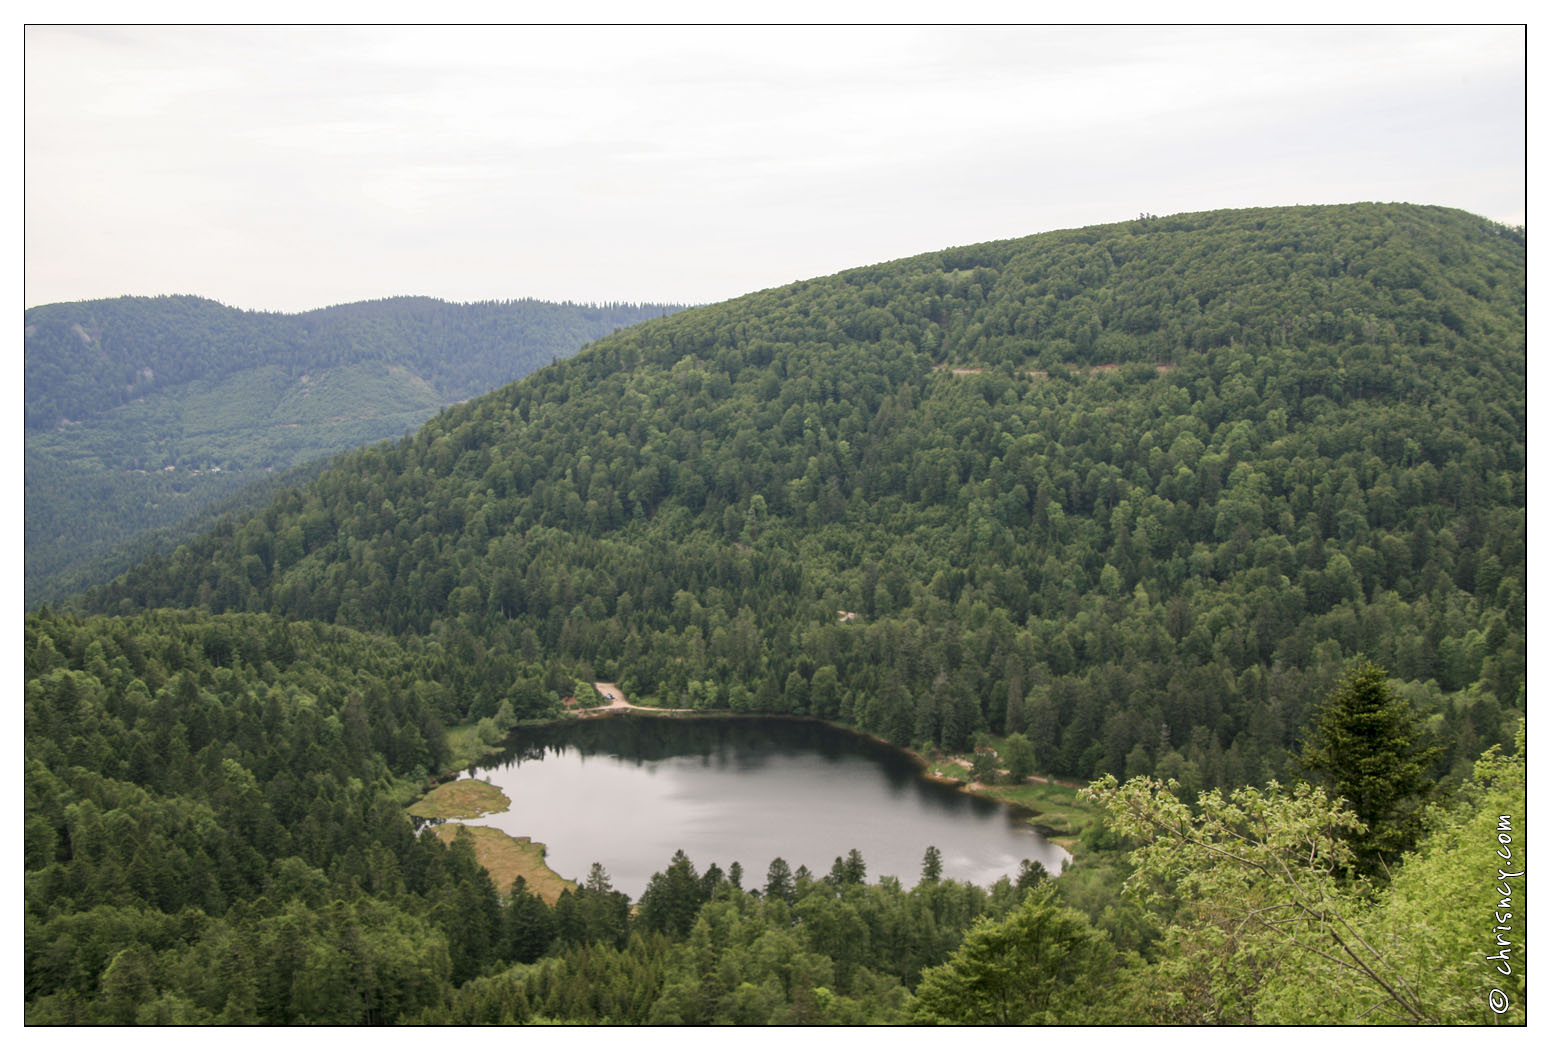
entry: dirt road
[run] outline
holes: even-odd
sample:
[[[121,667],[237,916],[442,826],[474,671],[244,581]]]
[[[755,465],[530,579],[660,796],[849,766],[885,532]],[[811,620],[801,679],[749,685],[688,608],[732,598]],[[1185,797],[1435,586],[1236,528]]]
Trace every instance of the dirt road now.
[[[617,684],[606,682],[594,682],[594,687],[606,703],[600,706],[581,710],[585,714],[598,714],[609,711],[634,710],[638,711],[687,713],[695,711],[694,709],[672,709],[658,708],[636,705],[629,702]]]

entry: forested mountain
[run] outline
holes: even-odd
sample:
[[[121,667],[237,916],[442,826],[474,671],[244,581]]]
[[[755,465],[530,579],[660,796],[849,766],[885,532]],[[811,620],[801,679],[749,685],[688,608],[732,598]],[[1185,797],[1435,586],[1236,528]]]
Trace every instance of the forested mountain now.
[[[1524,702],[1525,284],[1522,236],[1461,212],[1412,206],[1359,205],[1224,212],[1142,220],[940,252],[775,289],[630,328],[526,380],[441,413],[412,437],[348,454],[312,484],[93,594],[85,608],[116,613],[167,605],[258,612],[440,639],[449,649],[571,660],[667,705],[806,713],[841,720],[897,742],[962,747],[977,729],[1027,732],[1047,770],[1074,778],[1166,771],[1195,787],[1285,779],[1312,705],[1359,653],[1385,667],[1452,745],[1435,772],[1464,771],[1486,745],[1506,742]]]
[[[641,323],[488,395],[443,410],[411,436],[342,454],[313,479],[90,592],[26,620],[26,1009],[29,1022],[1199,1023],[1524,1020],[1522,882],[1493,883],[1498,844],[1521,861],[1525,748],[1525,237],[1454,210],[1399,204],[1245,210],[1154,218],[960,248],[845,272]],[[1040,771],[1088,781],[1107,818],[1083,831],[1073,870],[1050,882],[1034,871],[985,889],[942,879],[929,851],[916,886],[867,878],[859,855],[820,877],[774,859],[763,880],[674,856],[632,907],[600,868],[556,902],[491,883],[467,840],[416,836],[401,806],[447,760],[446,728],[554,715],[575,680],[607,679],[664,706],[809,714],[909,745],[965,749],[982,733],[1027,735]],[[1353,725],[1381,716],[1407,738],[1382,767],[1438,791],[1335,803],[1377,778],[1332,766],[1388,747]],[[1512,901],[1501,979],[1483,963],[1499,893]],[[1355,816],[1404,811],[1409,839],[1396,847]]]
[[[25,315],[26,599],[29,605],[102,582],[133,564],[123,545],[148,531],[176,526],[225,497],[301,463],[413,430],[442,406],[490,391],[623,326],[680,309],[656,304],[588,306],[524,300],[463,305],[426,298],[401,298],[332,307],[293,315],[238,310],[190,295],[53,304],[31,308]],[[180,542],[198,534],[190,527],[173,535]]]

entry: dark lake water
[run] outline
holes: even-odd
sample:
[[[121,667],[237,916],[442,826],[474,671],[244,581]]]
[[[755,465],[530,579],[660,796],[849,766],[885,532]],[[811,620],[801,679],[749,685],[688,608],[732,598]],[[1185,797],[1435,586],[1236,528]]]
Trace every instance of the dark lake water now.
[[[867,864],[868,881],[894,874],[907,887],[917,883],[925,850],[934,845],[942,853],[944,876],[988,886],[1004,875],[1015,876],[1025,857],[1058,874],[1068,854],[1039,835],[1015,810],[924,779],[910,758],[880,743],[820,724],[780,719],[740,718],[698,720],[621,716],[518,730],[507,754],[465,774],[490,781],[512,798],[510,811],[470,821],[546,843],[548,865],[563,876],[582,881],[593,861],[602,862],[616,888],[638,900],[652,874],[666,868],[676,850],[683,849],[701,873],[714,861],[725,871],[734,860],[742,864],[745,888],[763,887],[770,860],[782,856],[794,871],[804,864],[818,877],[828,873],[835,858],[857,848]]]

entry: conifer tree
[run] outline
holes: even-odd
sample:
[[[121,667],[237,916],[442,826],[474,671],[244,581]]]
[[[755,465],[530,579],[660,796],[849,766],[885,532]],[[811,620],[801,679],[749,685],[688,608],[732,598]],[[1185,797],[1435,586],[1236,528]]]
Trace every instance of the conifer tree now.
[[[1349,839],[1360,873],[1380,877],[1415,845],[1420,828],[1421,810],[1428,794],[1427,771],[1438,750],[1429,741],[1416,711],[1390,689],[1386,670],[1367,661],[1354,666],[1317,711],[1312,733],[1302,753],[1302,763],[1336,796],[1341,797],[1367,828],[1350,833]]]
[[[942,874],[942,858],[940,850],[934,845],[929,845],[924,855],[920,882],[928,884],[939,882]]]
[[[794,898],[793,874],[788,863],[782,858],[778,857],[772,860],[768,869],[765,891],[765,898],[780,898],[790,901]]]

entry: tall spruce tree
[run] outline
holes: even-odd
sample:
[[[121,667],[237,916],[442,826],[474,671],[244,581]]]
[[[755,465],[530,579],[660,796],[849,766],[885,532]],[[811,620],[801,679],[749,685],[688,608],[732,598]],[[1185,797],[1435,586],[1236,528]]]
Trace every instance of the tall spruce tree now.
[[[943,866],[941,851],[934,845],[928,845],[923,860],[921,875],[921,882],[928,884],[936,883],[941,879]]]
[[[1387,670],[1368,661],[1353,666],[1316,713],[1310,739],[1306,742],[1300,761],[1367,826],[1349,836],[1359,872],[1381,879],[1406,851],[1414,848],[1420,829],[1421,812],[1430,788],[1426,772],[1438,750],[1429,740],[1417,711],[1390,689]]]

